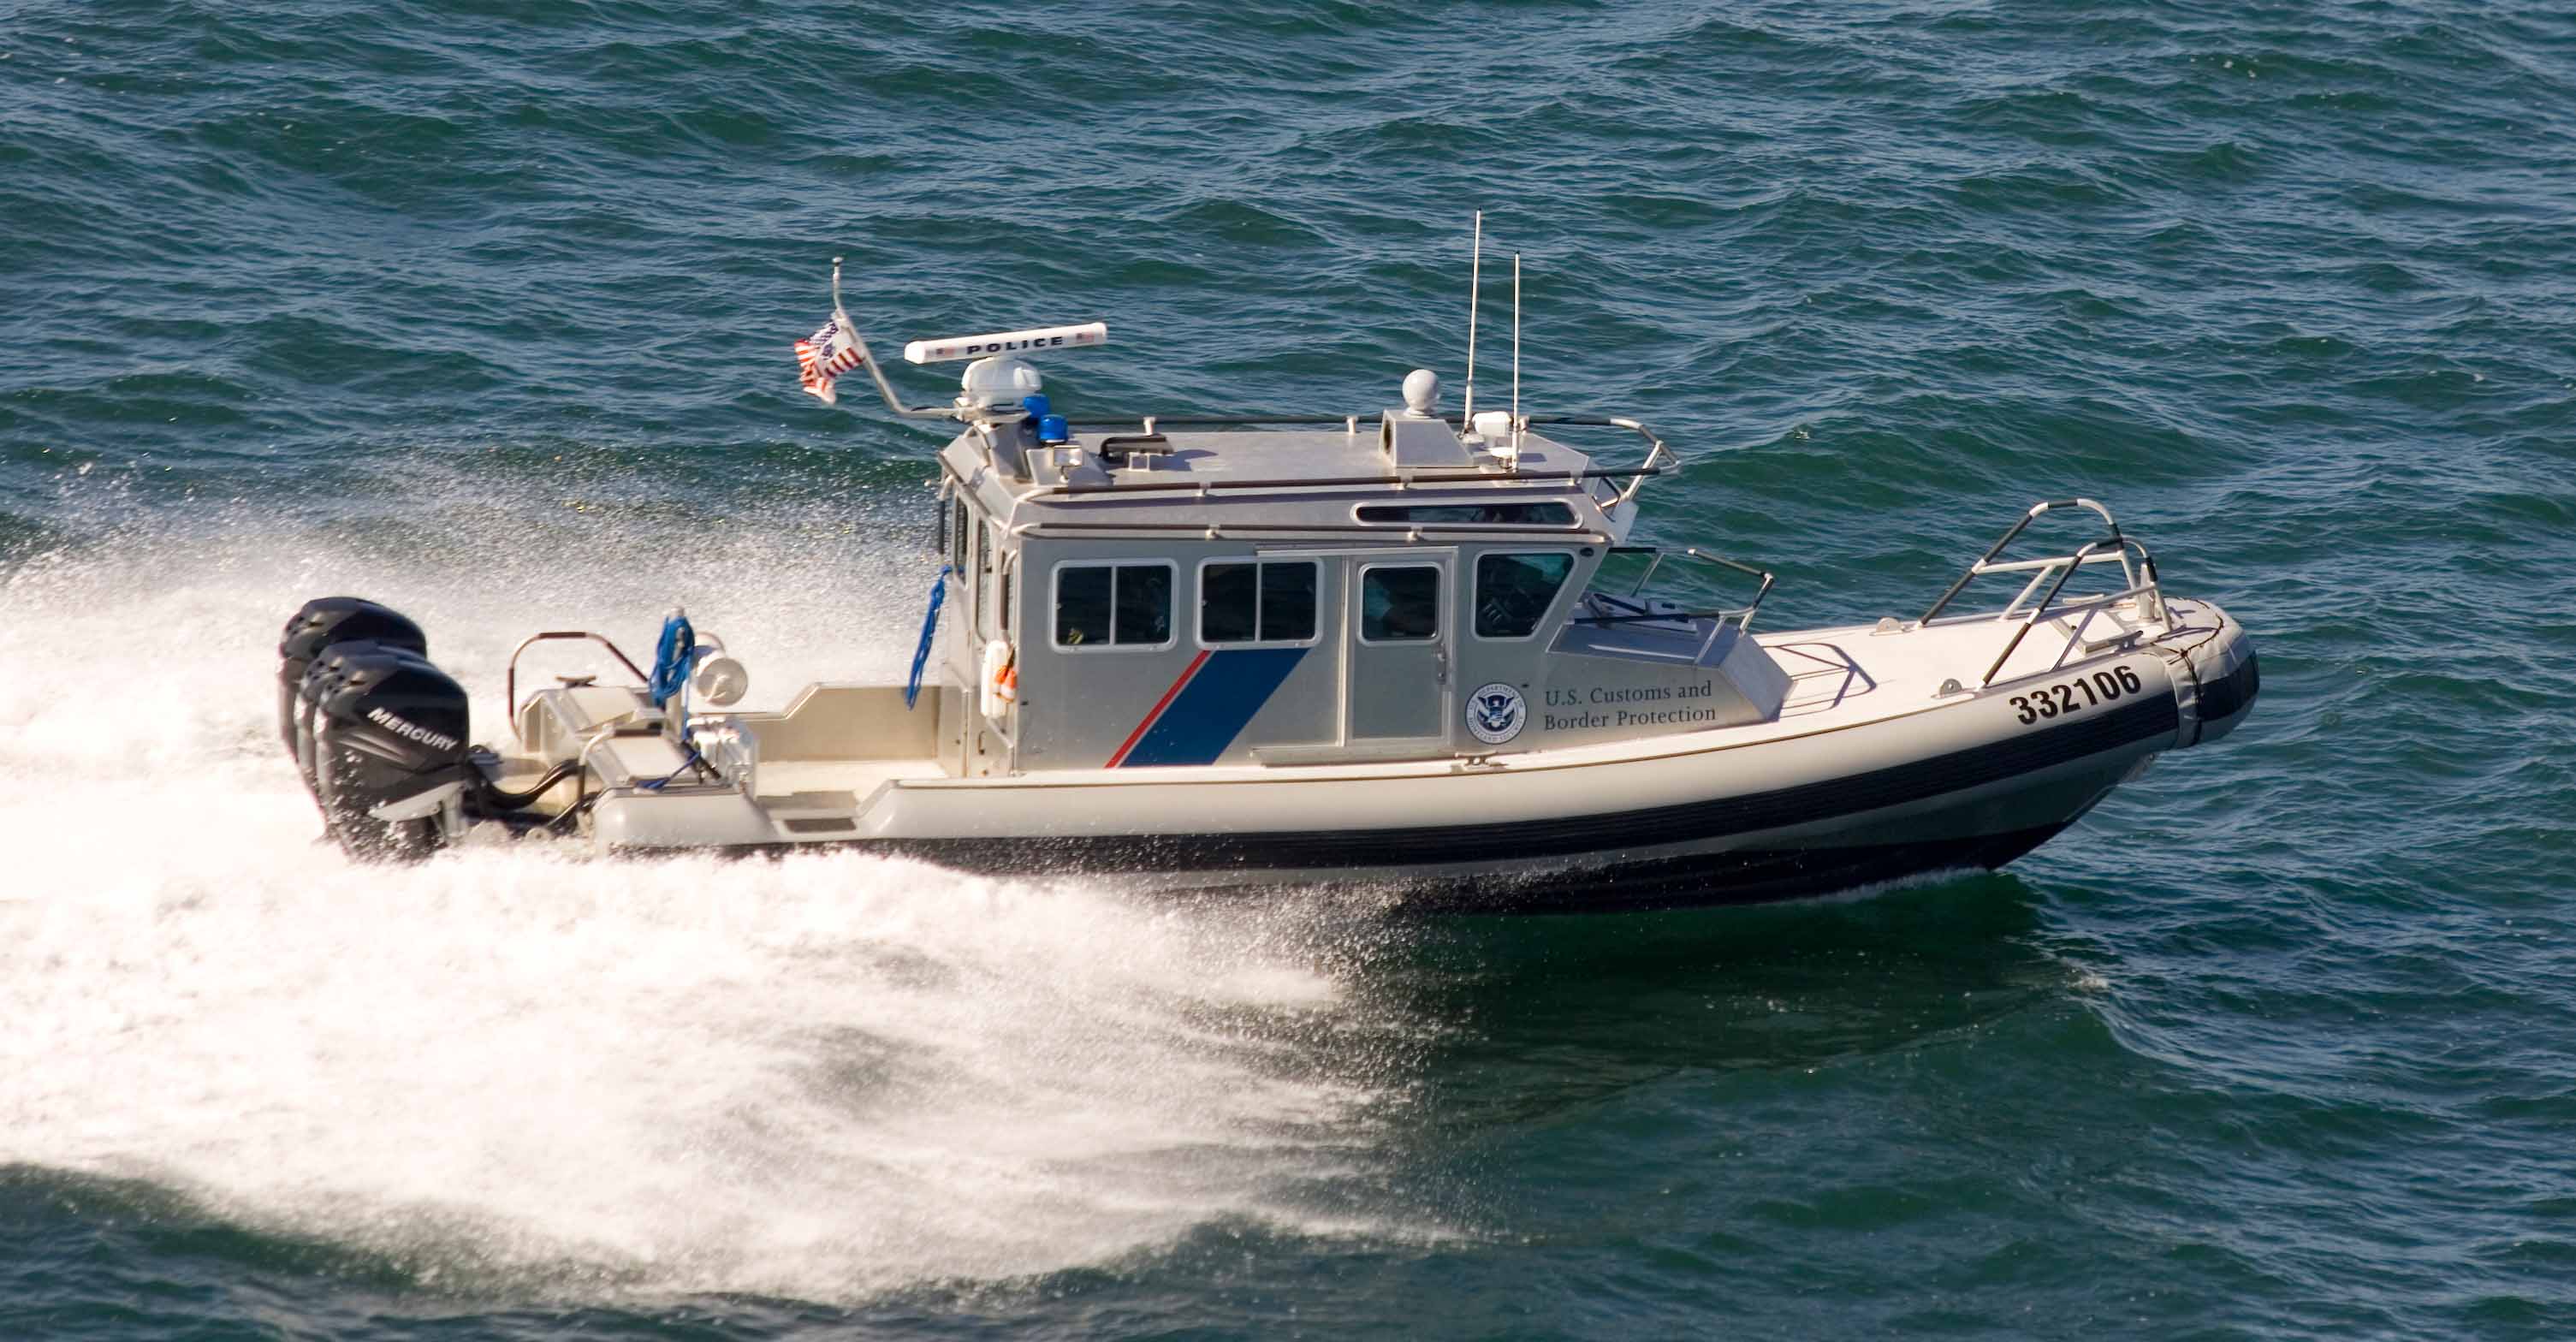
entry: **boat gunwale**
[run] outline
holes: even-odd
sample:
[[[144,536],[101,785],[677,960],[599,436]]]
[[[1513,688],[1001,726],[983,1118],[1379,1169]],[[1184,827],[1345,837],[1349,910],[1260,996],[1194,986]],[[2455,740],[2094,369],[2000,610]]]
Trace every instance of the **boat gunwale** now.
[[[1340,764],[1162,766],[1149,771],[1117,769],[1064,769],[993,775],[890,780],[886,788],[928,791],[991,788],[1062,788],[1235,785],[1312,782],[1376,782],[1554,772],[1619,766],[1794,743],[1868,727],[1898,723],[2000,697],[2002,690],[2026,677],[1881,715],[1747,740],[1710,743],[1688,739],[1709,734],[1777,724],[1755,723],[1578,744],[1544,750]],[[2056,674],[2143,654],[2144,648],[2123,648],[2031,675]],[[1584,751],[1598,752],[1598,758],[1545,759]],[[1790,631],[1802,639],[1837,631]],[[2174,702],[2170,675],[2162,687],[2167,702]]]

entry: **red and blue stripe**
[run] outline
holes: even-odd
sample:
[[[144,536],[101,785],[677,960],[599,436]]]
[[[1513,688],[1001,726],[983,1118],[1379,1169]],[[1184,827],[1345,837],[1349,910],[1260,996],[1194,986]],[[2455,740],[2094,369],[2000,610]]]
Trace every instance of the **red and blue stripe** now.
[[[1106,762],[1109,768],[1211,764],[1223,754],[1309,651],[1301,648],[1201,650]]]

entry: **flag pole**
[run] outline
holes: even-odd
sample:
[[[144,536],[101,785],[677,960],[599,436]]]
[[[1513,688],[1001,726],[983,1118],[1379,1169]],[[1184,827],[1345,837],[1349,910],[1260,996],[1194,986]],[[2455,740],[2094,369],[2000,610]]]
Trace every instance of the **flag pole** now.
[[[832,260],[831,285],[834,319],[862,354],[862,363],[890,411],[899,417],[914,418],[952,418],[955,412],[945,407],[906,408],[883,373],[866,339],[846,313],[841,294],[842,256],[834,256]]]

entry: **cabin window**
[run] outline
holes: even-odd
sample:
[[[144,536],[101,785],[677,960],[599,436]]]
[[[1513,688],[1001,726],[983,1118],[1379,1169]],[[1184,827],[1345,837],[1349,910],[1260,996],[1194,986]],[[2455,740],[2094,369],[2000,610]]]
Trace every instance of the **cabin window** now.
[[[1475,569],[1475,634],[1490,639],[1522,639],[1534,634],[1572,570],[1574,556],[1563,552],[1489,553],[1479,557]]]
[[[1361,504],[1355,512],[1360,523],[1411,524],[1570,526],[1575,519],[1571,508],[1563,502],[1518,502],[1510,503],[1394,505],[1388,504]]]
[[[954,574],[963,585],[968,573],[969,548],[972,525],[967,505],[961,497],[953,505],[953,523],[949,534],[950,553],[949,562]]]
[[[1201,603],[1199,637],[1204,644],[1311,642],[1317,634],[1317,594],[1320,566],[1314,561],[1220,561],[1204,564],[1200,570]]]
[[[1167,562],[1123,564],[1063,564],[1055,570],[1055,644],[1061,648],[1090,648],[1123,646],[1167,646],[1173,641],[1171,612],[1174,566]]]
[[[1361,580],[1361,641],[1369,643],[1429,641],[1438,638],[1440,631],[1440,594],[1442,570],[1436,565],[1410,565],[1402,566],[1375,566],[1364,569]]]

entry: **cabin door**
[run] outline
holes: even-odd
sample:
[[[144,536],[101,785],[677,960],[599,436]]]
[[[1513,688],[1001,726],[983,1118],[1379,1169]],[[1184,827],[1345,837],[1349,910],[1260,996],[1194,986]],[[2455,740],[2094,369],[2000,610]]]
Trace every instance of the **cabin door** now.
[[[1454,617],[1451,593],[1454,552],[1403,550],[1356,555],[1349,562],[1346,602],[1345,727],[1352,746],[1445,748],[1452,700]]]

